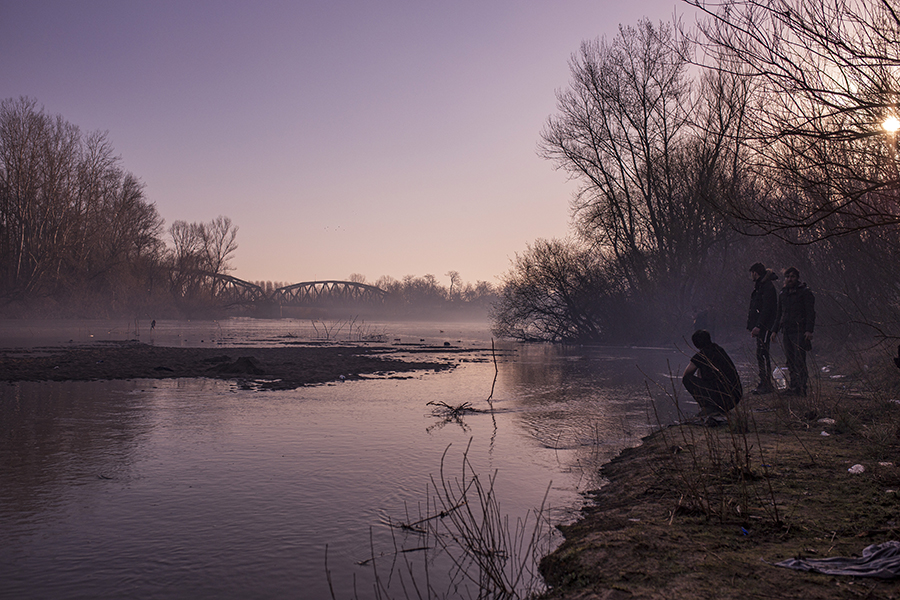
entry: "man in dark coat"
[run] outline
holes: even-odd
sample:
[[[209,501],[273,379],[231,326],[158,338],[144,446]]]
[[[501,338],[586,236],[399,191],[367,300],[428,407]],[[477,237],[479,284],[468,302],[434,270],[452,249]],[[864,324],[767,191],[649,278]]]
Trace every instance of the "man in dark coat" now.
[[[757,394],[765,394],[773,392],[770,347],[770,343],[778,306],[778,294],[773,282],[778,279],[778,275],[758,262],[750,267],[750,273],[755,285],[751,295],[747,324],[747,328],[756,342],[756,355],[758,366],[759,382],[756,388],[750,393]]]
[[[698,351],[691,359],[684,372],[682,381],[684,386],[700,406],[700,417],[724,415],[741,401],[743,391],[739,375],[733,362],[723,348],[712,341],[709,332],[705,330],[697,330],[692,336],[692,342]]]
[[[782,332],[782,342],[790,375],[790,386],[789,393],[801,396],[807,395],[809,378],[806,360],[807,351],[811,349],[811,344],[815,323],[815,301],[814,296],[805,283],[799,282],[800,271],[794,267],[790,267],[784,271],[784,286],[780,292],[774,332]]]

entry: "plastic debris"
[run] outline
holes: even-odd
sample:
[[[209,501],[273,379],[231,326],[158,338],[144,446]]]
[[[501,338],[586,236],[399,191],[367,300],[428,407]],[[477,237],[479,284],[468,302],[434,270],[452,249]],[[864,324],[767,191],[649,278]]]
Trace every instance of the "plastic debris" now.
[[[866,471],[864,466],[860,464],[856,464],[849,468],[848,471],[851,474],[860,474]]]
[[[875,544],[864,548],[860,557],[836,557],[821,559],[805,559],[795,558],[775,563],[776,566],[805,571],[811,571],[831,575],[840,575],[894,579],[900,577],[900,541],[888,541],[881,544]]]
[[[778,367],[773,370],[773,381],[776,388],[780,390],[783,390],[787,388],[787,369],[783,367]]]
[[[831,435],[825,431],[822,431],[820,435],[824,437],[827,437]]]
[[[817,422],[821,424],[829,425],[833,425],[837,422],[833,419],[829,418],[819,418]]]

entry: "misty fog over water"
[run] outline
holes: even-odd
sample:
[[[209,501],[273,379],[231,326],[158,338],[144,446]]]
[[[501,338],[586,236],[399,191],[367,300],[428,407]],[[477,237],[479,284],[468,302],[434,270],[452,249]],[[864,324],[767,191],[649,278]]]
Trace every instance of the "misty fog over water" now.
[[[495,373],[489,329],[485,323],[370,323],[365,331],[402,351],[407,342],[472,348],[450,372],[417,372],[406,378],[340,382],[285,391],[245,390],[231,382],[206,379],[0,383],[0,578],[4,583],[0,597],[67,598],[275,597],[330,598],[325,566],[326,551],[337,598],[372,596],[373,569],[367,561],[375,553],[381,576],[386,577],[397,548],[420,548],[420,536],[391,529],[387,523],[407,522],[426,512],[430,481],[438,475],[446,451],[446,471],[457,477],[468,444],[468,459],[482,478],[495,473],[498,500],[513,522],[539,506],[548,489],[549,516],[554,523],[574,520],[582,501],[581,493],[599,486],[596,468],[648,432],[656,419],[646,387],[647,376],[667,386],[669,372],[680,372],[688,358],[675,349],[596,348],[496,343],[497,375],[492,413],[467,414],[459,422],[443,421],[426,403],[463,404],[486,411]],[[232,345],[261,346],[309,340],[309,324],[297,321],[234,319],[220,322],[159,322],[151,333],[149,323],[70,322],[1,324],[0,340],[4,346],[30,347],[101,340],[138,339],[163,345]],[[429,555],[429,579],[439,590],[450,564],[435,553]],[[676,418],[660,393],[661,420]],[[421,561],[423,552],[409,552],[401,560]],[[390,592],[405,597],[395,580]]]

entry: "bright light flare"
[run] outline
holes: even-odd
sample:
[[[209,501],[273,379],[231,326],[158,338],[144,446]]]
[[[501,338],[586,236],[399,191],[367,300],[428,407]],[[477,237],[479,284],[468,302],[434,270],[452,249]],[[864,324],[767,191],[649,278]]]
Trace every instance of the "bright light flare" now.
[[[890,116],[885,119],[882,125],[883,129],[887,132],[892,134],[897,132],[900,127],[900,119],[894,116]]]

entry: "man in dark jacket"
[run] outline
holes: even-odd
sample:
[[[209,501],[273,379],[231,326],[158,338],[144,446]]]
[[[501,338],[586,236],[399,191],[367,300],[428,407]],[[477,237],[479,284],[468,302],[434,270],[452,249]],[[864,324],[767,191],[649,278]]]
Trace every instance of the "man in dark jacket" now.
[[[752,337],[756,339],[756,355],[758,366],[759,382],[756,388],[750,393],[757,394],[765,394],[773,392],[770,347],[771,335],[775,324],[778,302],[778,294],[773,282],[779,278],[772,270],[766,268],[763,263],[758,262],[750,267],[750,273],[755,285],[751,295],[747,325]]]
[[[692,336],[692,342],[698,351],[691,359],[684,372],[682,381],[684,386],[700,406],[700,417],[724,415],[741,401],[743,391],[739,375],[733,362],[723,348],[712,341],[709,333],[705,330],[697,330]]]
[[[784,271],[784,286],[780,292],[774,332],[782,332],[782,342],[790,375],[790,386],[789,393],[802,396],[808,393],[808,371],[806,361],[806,352],[810,350],[815,322],[815,301],[814,296],[805,283],[799,281],[800,271],[794,267],[790,267]]]

